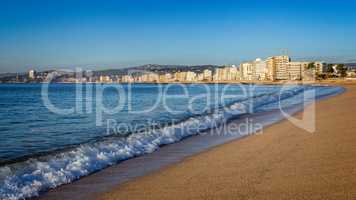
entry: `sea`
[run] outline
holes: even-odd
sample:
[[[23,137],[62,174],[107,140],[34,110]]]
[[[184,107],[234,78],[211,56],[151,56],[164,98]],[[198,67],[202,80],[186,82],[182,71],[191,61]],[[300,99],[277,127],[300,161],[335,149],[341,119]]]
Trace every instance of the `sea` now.
[[[240,117],[258,113],[263,113],[302,105],[299,110],[317,100],[339,94],[344,91],[343,87],[310,85],[271,85],[237,84],[83,84],[56,84],[0,84],[0,199],[26,199],[40,195],[63,184],[67,184],[111,166],[118,165],[123,161],[132,158],[155,152],[163,146],[176,143],[187,138],[203,134],[208,130],[223,126]],[[237,128],[225,134],[242,134]],[[256,125],[256,129],[250,130],[254,132],[264,127]]]

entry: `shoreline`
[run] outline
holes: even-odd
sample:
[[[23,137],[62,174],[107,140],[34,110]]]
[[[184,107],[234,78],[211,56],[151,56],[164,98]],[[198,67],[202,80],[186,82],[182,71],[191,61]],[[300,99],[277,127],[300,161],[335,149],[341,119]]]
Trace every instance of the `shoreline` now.
[[[327,80],[305,81],[298,80],[296,81],[290,80],[268,81],[243,81],[245,80],[237,81],[204,81],[182,82],[177,81],[169,82],[77,82],[79,83],[73,82],[37,82],[29,83],[21,82],[1,83],[0,81],[0,85],[3,84],[50,84],[48,83],[55,84],[188,84],[186,85],[193,84],[246,84],[267,85],[277,85],[292,84],[301,85],[310,84],[312,85],[317,84],[321,84],[326,85],[324,84],[341,85],[356,84],[356,79],[349,80],[345,79],[325,79]]]
[[[254,135],[240,139],[234,140],[189,157],[178,163],[169,166],[147,175],[135,179],[119,185],[113,190],[101,194],[98,199],[167,199],[199,199],[214,198],[233,199],[246,197],[259,199],[272,198],[295,199],[304,198],[315,199],[329,197],[345,198],[356,194],[356,187],[352,187],[356,181],[356,173],[353,166],[348,162],[344,164],[345,159],[336,157],[334,152],[340,152],[345,138],[356,142],[356,136],[349,135],[352,130],[352,115],[356,110],[356,104],[349,100],[356,99],[356,84],[335,83],[332,85],[343,85],[347,90],[342,94],[316,102],[317,112],[317,130],[315,134],[308,133],[295,127],[289,122],[284,120],[267,127],[263,135]],[[349,155],[355,155],[356,151],[347,143],[347,158],[355,162],[356,158]],[[341,180],[348,179],[343,181],[344,187],[340,189],[339,182],[329,178],[341,174],[346,175]],[[340,139],[341,143],[335,146],[329,145],[340,133],[344,133]],[[328,116],[343,112],[333,124]],[[324,165],[329,162],[325,157],[332,157],[332,165]],[[319,141],[315,135],[321,135]],[[347,106],[343,100],[352,106]],[[339,170],[339,165],[345,167]],[[300,118],[301,113],[295,115]],[[308,143],[317,143],[312,146]],[[343,121],[350,122],[345,124]],[[342,108],[338,109],[333,106]],[[325,144],[324,140],[329,143]]]

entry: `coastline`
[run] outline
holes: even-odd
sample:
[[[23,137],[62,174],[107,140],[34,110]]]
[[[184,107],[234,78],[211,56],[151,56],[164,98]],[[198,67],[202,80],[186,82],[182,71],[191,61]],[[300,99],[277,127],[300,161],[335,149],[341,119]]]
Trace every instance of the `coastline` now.
[[[356,79],[349,79],[351,80],[345,79],[346,80],[340,79],[327,79],[325,80],[306,81],[296,80],[290,80],[268,81],[248,81],[244,80],[236,81],[180,81],[158,82],[54,82],[54,84],[247,84],[268,85],[272,85],[295,84],[321,84],[326,85],[324,84],[341,85],[356,84]],[[49,82],[31,82],[33,83],[18,82],[4,83],[0,82],[0,86],[2,84],[38,84],[51,83]]]
[[[323,199],[327,198],[334,199],[341,199],[356,198],[356,172],[354,168],[356,150],[354,146],[356,137],[353,133],[356,128],[353,124],[353,115],[356,111],[356,85],[339,82],[328,82],[329,84],[342,85],[348,90],[340,95],[316,102],[316,122],[317,126],[316,133],[311,134],[296,127],[288,121],[284,120],[266,128],[263,133],[235,140],[189,157],[178,163],[164,168],[150,174],[119,185],[114,189],[99,196],[99,199],[232,199],[240,198],[266,199]],[[295,115],[300,118],[301,113]]]

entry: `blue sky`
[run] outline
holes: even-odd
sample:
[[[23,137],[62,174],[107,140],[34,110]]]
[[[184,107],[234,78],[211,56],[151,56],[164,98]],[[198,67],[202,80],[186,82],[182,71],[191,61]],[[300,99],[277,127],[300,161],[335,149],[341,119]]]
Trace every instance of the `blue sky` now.
[[[150,63],[163,64],[237,64],[241,61],[278,54],[287,51],[293,59],[320,59],[328,61],[356,61],[356,2],[343,0],[335,1],[222,1],[189,1],[181,0],[141,1],[137,0],[121,1],[90,1],[64,0],[60,1],[34,0],[0,0],[0,72],[26,71],[31,68],[40,70],[52,68],[71,68],[78,67],[96,69],[116,68]]]

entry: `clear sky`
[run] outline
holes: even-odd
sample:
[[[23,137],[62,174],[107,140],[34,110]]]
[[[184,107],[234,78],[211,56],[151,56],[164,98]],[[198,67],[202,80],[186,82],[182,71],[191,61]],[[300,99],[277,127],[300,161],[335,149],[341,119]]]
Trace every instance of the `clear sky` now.
[[[356,1],[339,0],[307,1],[300,0],[290,1],[245,0],[241,1],[214,1],[210,0],[198,1],[172,0],[148,1],[130,0],[126,1],[54,0],[0,0],[0,72],[26,71],[31,68],[39,70],[51,68],[72,68],[76,66],[93,69],[116,68],[150,63],[163,64],[237,64],[242,61],[277,54],[287,51],[291,57],[296,59],[313,58],[329,61],[356,61]]]

